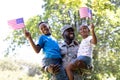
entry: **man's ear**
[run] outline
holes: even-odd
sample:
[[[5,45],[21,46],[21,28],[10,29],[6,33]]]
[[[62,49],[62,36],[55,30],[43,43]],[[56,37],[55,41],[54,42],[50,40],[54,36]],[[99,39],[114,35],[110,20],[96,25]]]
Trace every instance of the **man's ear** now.
[[[62,35],[65,40],[65,34],[63,33]]]

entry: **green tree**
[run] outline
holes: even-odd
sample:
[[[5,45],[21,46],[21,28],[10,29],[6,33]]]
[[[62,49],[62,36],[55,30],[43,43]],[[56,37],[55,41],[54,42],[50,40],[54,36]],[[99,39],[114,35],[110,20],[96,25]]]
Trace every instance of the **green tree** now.
[[[107,80],[105,79],[114,77],[117,80],[119,80],[120,79],[119,75],[120,77],[120,63],[119,59],[120,59],[119,55],[120,51],[120,44],[119,46],[120,40],[120,17],[119,13],[120,13],[119,3],[120,1],[118,0],[44,0],[45,4],[44,3],[43,7],[45,10],[45,11],[42,17],[39,15],[33,17],[29,19],[26,23],[26,29],[28,29],[32,34],[33,39],[36,40],[37,36],[39,35],[38,28],[36,28],[38,22],[41,21],[47,21],[51,27],[52,29],[53,36],[57,38],[57,40],[61,40],[62,39],[60,31],[60,29],[63,25],[68,24],[72,25],[75,28],[76,32],[76,39],[80,41],[82,39],[78,35],[77,29],[81,23],[81,20],[79,14],[79,8],[84,6],[88,7],[92,9],[93,17],[92,21],[95,25],[96,32],[98,40],[98,44],[95,49],[93,59],[94,57],[94,63],[95,69],[92,73],[91,76],[91,80]],[[11,42],[10,48],[8,49],[15,49],[15,47],[20,46],[24,44],[28,44],[25,39],[23,35],[20,34],[23,34],[22,30],[19,31],[14,31],[12,36],[8,36],[10,37],[7,39],[12,39]]]

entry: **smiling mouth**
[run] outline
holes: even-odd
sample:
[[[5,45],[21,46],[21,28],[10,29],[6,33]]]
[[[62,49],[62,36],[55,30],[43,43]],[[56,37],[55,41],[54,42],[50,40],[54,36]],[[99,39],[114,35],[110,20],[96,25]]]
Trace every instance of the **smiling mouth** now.
[[[72,34],[70,34],[70,37],[74,37],[74,35]]]
[[[48,33],[48,31],[44,31],[44,33]]]

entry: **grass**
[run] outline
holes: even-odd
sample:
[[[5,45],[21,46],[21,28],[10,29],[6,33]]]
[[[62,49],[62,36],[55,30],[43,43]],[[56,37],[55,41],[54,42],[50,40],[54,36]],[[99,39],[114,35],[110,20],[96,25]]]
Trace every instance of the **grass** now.
[[[24,61],[19,60],[21,61],[19,61],[13,60],[9,58],[3,58],[5,59],[0,59],[0,80],[48,80],[46,75],[42,74],[41,75],[42,72],[40,70],[40,66],[39,68],[38,64],[29,63]],[[32,67],[33,71],[36,67],[39,72],[40,72],[40,74],[35,74],[34,76],[30,76],[28,75],[29,69],[28,67]]]

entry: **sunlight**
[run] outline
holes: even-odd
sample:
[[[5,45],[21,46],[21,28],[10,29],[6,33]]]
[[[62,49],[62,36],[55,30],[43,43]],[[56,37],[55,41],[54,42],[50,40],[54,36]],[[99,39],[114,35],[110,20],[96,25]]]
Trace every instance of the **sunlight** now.
[[[13,32],[13,29],[10,28],[10,25],[9,27],[7,21],[13,19],[20,18],[18,17],[23,17],[25,22],[31,17],[37,15],[42,15],[43,11],[42,7],[43,3],[43,1],[41,0],[3,0],[1,1],[0,2],[0,10],[2,10],[0,13],[0,27],[1,25],[0,30],[0,37],[1,35],[0,40],[0,45],[1,43],[0,48],[0,57],[3,57],[4,52],[6,49],[9,41],[5,41],[4,39],[10,34]],[[26,54],[22,54],[18,57],[20,58],[24,59],[23,58],[27,59],[28,61],[32,60],[31,58],[38,59],[34,57],[36,57],[37,56],[32,57],[28,57],[26,58],[26,56],[25,56],[27,53],[32,56],[35,54],[29,54],[30,52],[34,52],[32,51],[27,51],[29,50],[27,47],[23,49],[27,49],[26,50]],[[24,53],[24,50],[22,49],[19,49],[17,53]],[[33,49],[29,49],[31,50]],[[29,60],[28,58],[30,58]]]

